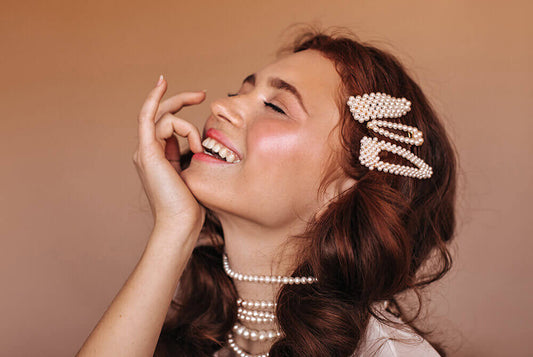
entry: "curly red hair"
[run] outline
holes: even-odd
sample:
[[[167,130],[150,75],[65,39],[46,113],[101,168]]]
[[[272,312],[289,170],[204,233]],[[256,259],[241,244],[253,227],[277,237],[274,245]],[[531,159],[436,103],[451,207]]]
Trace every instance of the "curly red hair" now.
[[[352,34],[340,33],[327,34],[315,29],[299,34],[291,44],[281,49],[280,54],[310,50],[318,51],[333,62],[342,82],[338,92],[338,106],[341,119],[337,128],[343,148],[336,160],[332,160],[330,172],[341,170],[343,174],[356,180],[356,184],[336,198],[323,212],[309,223],[306,231],[296,238],[306,241],[306,249],[294,276],[317,276],[318,284],[284,285],[277,296],[277,317],[284,336],[271,347],[270,356],[350,356],[359,346],[371,315],[384,319],[373,307],[374,303],[387,301],[402,314],[402,309],[396,298],[403,291],[416,291],[439,279],[451,269],[452,259],[447,246],[455,231],[456,159],[455,151],[441,122],[422,91],[394,56],[375,47],[360,42]],[[222,270],[223,231],[215,216],[208,211],[202,234],[212,238],[212,244],[196,247],[180,282],[179,295],[170,307],[175,318],[168,319],[162,331],[156,351],[157,356],[186,355],[209,356],[222,347],[236,319],[236,290],[231,279]],[[420,129],[424,133],[425,143],[419,147],[404,145],[434,169],[431,179],[420,180],[368,169],[359,162],[360,139],[364,136],[374,136],[373,132],[353,119],[346,103],[349,95],[379,92],[410,99],[413,108],[407,115],[395,120]],[[405,165],[404,159],[391,153],[382,153],[384,161]],[[182,157],[182,167],[187,168],[191,153]],[[325,175],[321,187],[326,187],[333,175]],[[420,276],[421,266],[430,261],[424,275]],[[414,328],[415,317],[403,319]],[[426,333],[415,328],[422,336]]]

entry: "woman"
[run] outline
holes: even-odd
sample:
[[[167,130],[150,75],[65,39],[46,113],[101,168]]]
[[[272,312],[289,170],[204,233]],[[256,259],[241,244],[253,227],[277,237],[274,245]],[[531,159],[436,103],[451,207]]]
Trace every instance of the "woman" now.
[[[133,158],[151,206],[155,225],[139,263],[81,349],[79,355],[172,356],[292,356],[426,356],[439,355],[407,317],[394,297],[403,292],[419,289],[443,276],[450,269],[451,259],[445,244],[453,237],[456,163],[454,151],[440,122],[421,90],[393,56],[350,37],[309,32],[297,37],[293,45],[280,51],[279,59],[246,78],[237,92],[214,101],[202,134],[191,124],[173,115],[184,106],[198,104],[205,100],[205,92],[188,92],[160,101],[168,86],[162,77],[143,105],[139,117],[139,146]],[[191,152],[180,156],[175,134],[188,138]],[[439,266],[427,257],[437,255]]]

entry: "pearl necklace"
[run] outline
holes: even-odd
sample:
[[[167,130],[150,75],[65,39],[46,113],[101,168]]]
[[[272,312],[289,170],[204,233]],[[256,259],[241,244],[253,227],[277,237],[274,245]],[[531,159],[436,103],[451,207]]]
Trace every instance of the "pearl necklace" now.
[[[227,256],[225,253],[223,256],[223,266],[225,271],[228,276],[239,281],[255,282],[264,283],[271,283],[294,284],[304,284],[313,283],[318,280],[314,277],[299,277],[277,276],[267,276],[249,275],[237,273],[230,268]]]
[[[257,323],[266,322],[264,323],[270,322],[274,322],[275,316],[273,313],[265,311],[253,311],[249,310],[239,307],[238,310],[238,318],[245,321],[254,322],[259,322]]]
[[[276,339],[282,336],[281,332],[277,330],[258,330],[248,328],[240,323],[244,321],[255,323],[271,323],[276,322],[276,316],[274,311],[278,303],[271,301],[265,301],[261,300],[257,301],[245,300],[238,297],[237,304],[238,308],[237,317],[238,319],[232,330],[235,334],[252,341],[264,341]],[[249,275],[234,272],[230,267],[227,255],[223,253],[223,264],[224,270],[229,277],[236,280],[257,283],[305,284],[317,282],[316,277],[265,276]],[[232,333],[229,333],[227,337],[228,346],[240,357],[268,357],[270,353],[254,354],[249,354],[242,349],[236,342]]]
[[[228,334],[228,343],[232,350],[240,357],[269,357],[269,353],[268,352],[261,354],[254,354],[256,355],[249,354],[243,351],[236,343],[233,338],[233,337],[232,333]]]
[[[271,340],[276,338],[281,337],[281,332],[274,330],[260,330],[250,329],[239,323],[236,323],[233,328],[236,334],[241,336],[252,341],[260,341]]]
[[[255,309],[264,308],[262,309],[269,308],[275,308],[277,305],[277,303],[270,301],[251,301],[238,298],[237,301],[237,305],[246,308],[257,308]]]

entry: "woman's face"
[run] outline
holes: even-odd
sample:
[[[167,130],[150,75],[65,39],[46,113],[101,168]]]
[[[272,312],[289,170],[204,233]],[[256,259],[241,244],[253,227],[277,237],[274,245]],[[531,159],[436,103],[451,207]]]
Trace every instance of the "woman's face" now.
[[[195,154],[189,167],[182,172],[182,177],[200,203],[215,212],[219,218],[235,216],[269,227],[280,227],[292,225],[297,220],[308,220],[325,203],[319,201],[317,194],[324,170],[331,153],[340,146],[334,134],[329,141],[328,136],[339,120],[339,113],[335,101],[340,83],[340,78],[335,70],[333,63],[314,50],[305,50],[282,58],[246,78],[236,95],[216,100],[211,104],[212,113],[205,123],[203,138],[213,132],[222,134],[227,140],[226,144],[236,151],[241,160],[236,163],[229,163],[211,158],[204,154]]]

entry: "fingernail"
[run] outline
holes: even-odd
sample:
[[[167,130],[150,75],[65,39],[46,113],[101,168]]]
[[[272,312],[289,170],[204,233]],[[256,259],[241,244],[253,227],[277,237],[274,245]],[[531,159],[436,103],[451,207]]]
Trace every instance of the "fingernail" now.
[[[163,82],[163,75],[161,74],[158,81],[156,86],[158,86],[162,84]]]

